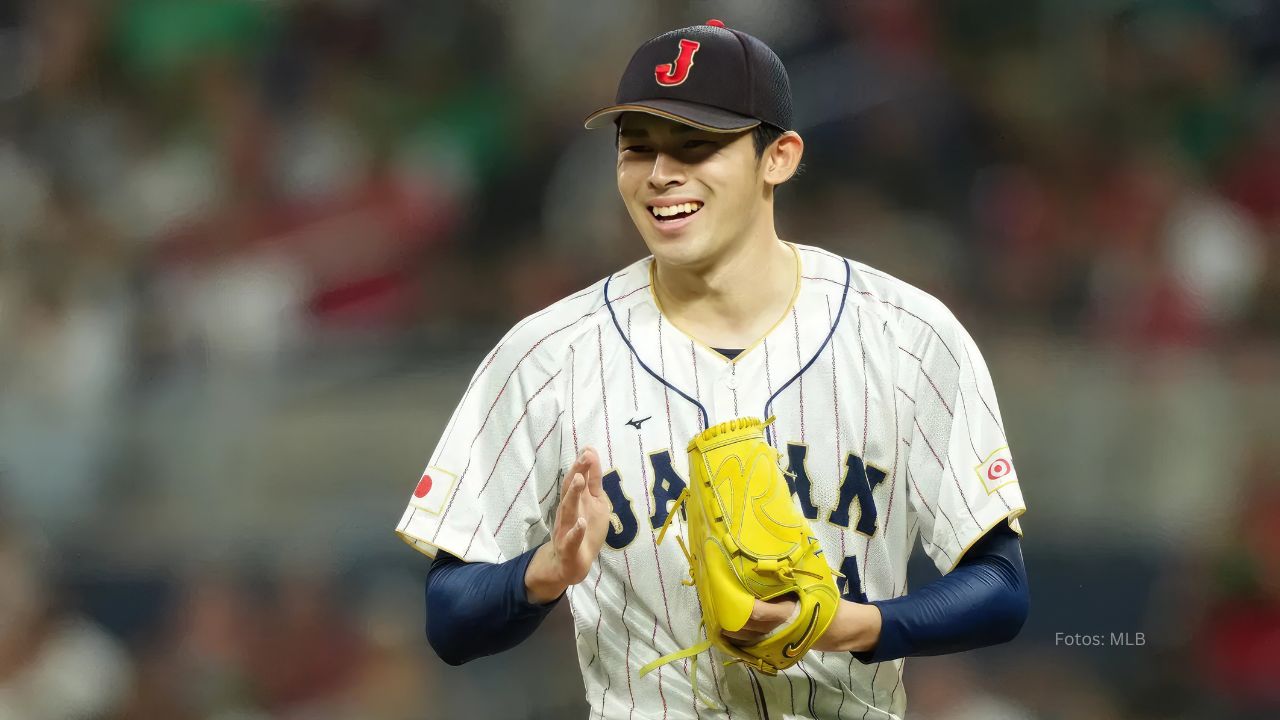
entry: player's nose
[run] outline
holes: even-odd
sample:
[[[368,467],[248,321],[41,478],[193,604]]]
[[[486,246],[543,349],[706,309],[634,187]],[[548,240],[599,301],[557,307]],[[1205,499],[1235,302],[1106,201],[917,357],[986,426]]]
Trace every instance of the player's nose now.
[[[648,181],[653,188],[658,189],[675,186],[685,182],[686,166],[677,158],[665,152],[655,152],[654,161]]]

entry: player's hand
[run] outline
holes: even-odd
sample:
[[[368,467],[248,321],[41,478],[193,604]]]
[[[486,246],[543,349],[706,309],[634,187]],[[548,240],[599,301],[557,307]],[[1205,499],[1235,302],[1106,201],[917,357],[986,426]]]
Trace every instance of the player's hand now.
[[[559,572],[559,577],[567,586],[583,581],[599,553],[608,531],[613,508],[602,486],[602,472],[598,455],[593,448],[587,447],[566,474],[565,482],[552,536],[554,566]]]
[[[866,651],[875,647],[878,642],[882,623],[882,618],[879,608],[873,605],[842,600],[832,623],[814,645],[813,650],[832,652],[837,651]],[[723,632],[724,636],[739,646],[747,646],[758,642],[775,629],[792,619],[797,603],[793,600],[783,598],[767,602],[756,600],[751,616],[742,629],[735,632]]]
[[[723,635],[739,646],[748,646],[758,642],[775,629],[792,619],[797,609],[797,601],[784,597],[768,601],[756,600],[749,619],[742,629],[733,632],[723,631]]]
[[[598,452],[587,446],[565,475],[560,500],[550,541],[537,551],[526,574],[526,585],[531,601],[546,603],[556,598],[569,586],[582,581],[597,558],[607,535],[613,508],[602,486],[602,473]]]

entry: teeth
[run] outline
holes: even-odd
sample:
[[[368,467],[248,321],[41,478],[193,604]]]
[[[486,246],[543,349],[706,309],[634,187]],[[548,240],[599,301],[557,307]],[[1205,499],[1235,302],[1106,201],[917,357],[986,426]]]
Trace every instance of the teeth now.
[[[651,207],[651,212],[658,217],[668,217],[683,213],[691,213],[700,208],[702,204],[698,202],[689,202],[670,206],[660,207]]]

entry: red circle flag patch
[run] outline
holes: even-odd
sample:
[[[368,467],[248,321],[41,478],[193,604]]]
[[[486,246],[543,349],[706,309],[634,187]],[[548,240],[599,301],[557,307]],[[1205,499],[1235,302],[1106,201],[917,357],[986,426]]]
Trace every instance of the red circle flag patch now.
[[[1012,462],[1012,457],[1007,447],[1002,447],[990,454],[985,461],[973,468],[987,493],[992,493],[1001,487],[1018,482],[1016,471]]]
[[[456,483],[457,478],[455,474],[443,468],[436,466],[428,466],[424,471],[414,490],[410,502],[417,509],[436,514],[440,513],[447,501],[450,494]]]
[[[429,473],[424,473],[414,491],[414,496],[418,498],[424,498],[429,492],[432,486],[432,479]]]
[[[1011,465],[1007,459],[1003,458],[998,458],[987,467],[987,478],[992,481],[998,480],[1008,474],[1011,469]]]

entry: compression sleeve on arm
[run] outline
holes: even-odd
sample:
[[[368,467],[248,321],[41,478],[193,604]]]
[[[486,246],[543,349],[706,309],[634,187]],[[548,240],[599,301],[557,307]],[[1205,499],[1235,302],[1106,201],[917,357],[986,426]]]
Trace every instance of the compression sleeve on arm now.
[[[874,663],[912,656],[937,655],[965,651],[1012,640],[1023,626],[1029,610],[1029,594],[1019,538],[1007,524],[1002,523],[986,534],[968,551],[953,571],[901,597],[872,603],[881,609],[882,627],[878,645],[870,651],[852,653],[862,663]]]
[[[528,601],[525,583],[526,570],[537,547],[503,563],[465,562],[441,550],[432,564],[426,582],[426,633],[430,644],[444,662],[456,666],[477,658],[502,652],[515,646],[530,636],[557,603],[558,599],[544,606]]]

